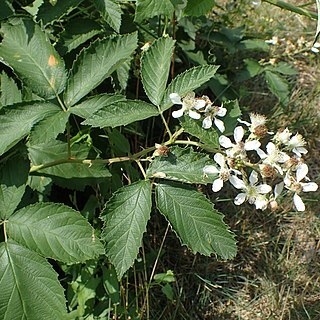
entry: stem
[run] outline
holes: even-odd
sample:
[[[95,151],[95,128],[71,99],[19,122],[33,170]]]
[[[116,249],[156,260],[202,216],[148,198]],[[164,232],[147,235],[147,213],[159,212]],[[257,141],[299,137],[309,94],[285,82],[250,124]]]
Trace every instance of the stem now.
[[[158,108],[160,115],[160,116],[165,127],[170,139],[172,139],[172,134],[170,129],[164,117],[162,112],[159,107]]]
[[[61,107],[64,112],[67,112],[67,110],[64,104],[60,98],[58,94],[55,94],[58,102],[59,102],[59,103]]]
[[[3,226],[4,238],[5,242],[7,242],[7,238],[6,227],[6,221],[3,222]]]
[[[138,166],[144,177],[145,180],[146,178],[146,173],[140,161],[137,160],[136,162]]]
[[[279,0],[261,0],[263,1],[276,6],[282,9],[284,9],[301,15],[306,16],[312,19],[318,19],[318,15],[317,14],[293,5],[289,3]]]

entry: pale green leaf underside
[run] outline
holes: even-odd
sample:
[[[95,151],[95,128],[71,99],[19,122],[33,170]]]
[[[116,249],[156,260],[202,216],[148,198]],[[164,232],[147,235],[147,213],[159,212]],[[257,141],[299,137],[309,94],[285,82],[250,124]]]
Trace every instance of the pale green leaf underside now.
[[[94,231],[88,222],[80,213],[65,205],[52,203],[39,203],[22,208],[9,218],[7,225],[7,232],[10,238],[34,251],[38,252],[47,258],[51,258],[68,263],[76,263],[95,258],[97,256],[104,253],[104,249],[102,244],[94,235]]]
[[[174,11],[174,7],[170,0],[137,0],[137,4],[135,16],[135,21],[137,22],[141,22],[145,19],[148,19],[157,16],[163,15],[170,18],[172,17]]]
[[[90,179],[105,178],[112,176],[105,164],[97,163],[74,163],[67,163],[57,164],[51,167],[46,168],[36,171],[46,176],[54,176],[66,179],[82,179],[86,178]],[[56,161],[69,159],[67,142],[66,144],[60,141],[49,141],[51,142],[37,145],[33,145],[28,148],[29,155],[32,165],[39,165]],[[81,160],[88,159],[90,148],[85,145],[76,145],[71,146],[71,156],[72,158]]]
[[[147,51],[143,53],[141,60],[141,76],[144,89],[152,103],[158,106],[160,105],[166,86],[168,79],[173,47],[175,42],[172,38],[161,38],[156,40]]]
[[[234,239],[234,235],[229,231],[227,226],[223,221],[223,215],[213,208],[212,204],[203,194],[192,188],[185,185],[171,184],[158,184],[156,190],[156,194],[157,206],[159,210],[170,222],[174,230],[178,235],[182,243],[186,245],[195,253],[200,253],[208,256],[215,253],[224,259],[233,258],[236,253],[236,243]]]
[[[46,259],[40,256],[34,252],[17,244],[10,240],[8,242],[0,244],[0,286],[1,290],[0,301],[0,318],[4,320],[22,319],[25,320],[62,319],[66,319],[66,304],[64,295],[64,291],[58,280],[58,276]]]
[[[43,98],[50,99],[58,95],[64,88],[66,81],[66,75],[63,61],[59,56],[47,38],[45,33],[32,20],[26,19],[13,18],[8,22],[2,25],[1,32],[3,35],[3,40],[0,46],[0,60],[11,67],[22,81],[36,93]]]
[[[48,102],[42,102],[37,102],[20,104],[4,108],[0,112],[0,155],[8,150],[19,141],[27,135],[35,124],[44,118],[53,115],[61,109],[57,106]]]
[[[194,184],[192,183],[203,184],[212,183],[215,177],[213,176],[206,176],[203,172],[203,168],[207,165],[215,165],[214,161],[211,160],[208,155],[196,152],[195,152],[190,148],[186,149],[175,146],[170,148],[170,152],[168,156],[156,157],[153,161],[147,171],[147,177],[161,177],[170,180],[174,180]]]
[[[125,96],[117,94],[100,94],[102,95],[97,95],[89,98],[71,108],[70,107],[70,112],[85,119],[89,118],[89,117],[102,108],[110,105],[120,101],[124,101],[126,100]]]
[[[28,162],[20,158],[15,157],[7,161],[0,169],[0,218],[4,220],[8,218],[14,211],[20,202],[22,198],[25,191],[26,183],[28,178],[29,168]]]
[[[22,100],[21,93],[17,85],[13,79],[8,77],[6,73],[4,71],[0,76],[0,89],[1,93],[0,98],[0,109],[5,106],[10,105],[21,102]]]
[[[121,16],[122,12],[121,8],[118,3],[113,2],[115,1],[109,0],[95,0],[94,3],[96,4],[97,8],[101,13],[101,14],[104,19],[110,26],[112,28],[117,32],[121,31],[120,30],[121,22]]]
[[[137,121],[149,118],[150,117],[159,115],[158,110],[154,106],[143,101],[135,100],[125,100],[127,101],[122,101],[106,106],[102,108],[90,117],[81,123],[85,125],[90,125],[94,127],[115,127],[128,124]]]
[[[198,66],[188,70],[180,74],[174,78],[165,91],[163,99],[161,105],[161,110],[164,111],[170,108],[173,104],[171,101],[170,96],[169,98],[170,93],[177,93],[181,96],[183,96],[189,92],[194,90],[198,88],[203,84],[212,78],[216,72],[219,66],[209,65],[205,65],[203,66]]]
[[[150,181],[142,181],[123,187],[117,191],[108,203],[102,217],[105,222],[102,236],[106,243],[106,254],[115,267],[119,280],[127,270],[132,266],[137,255],[142,242],[143,233],[145,232],[147,223],[150,217],[151,205],[151,188]]]
[[[134,33],[96,41],[87,49],[83,50],[74,63],[64,94],[65,103],[69,106],[73,105],[86,95],[108,77],[125,61],[126,61],[137,47],[137,33]]]

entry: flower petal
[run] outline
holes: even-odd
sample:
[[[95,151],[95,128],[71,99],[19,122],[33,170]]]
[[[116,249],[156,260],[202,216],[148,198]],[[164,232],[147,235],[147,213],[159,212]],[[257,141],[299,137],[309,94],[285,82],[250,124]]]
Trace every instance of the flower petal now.
[[[224,117],[226,115],[227,111],[227,109],[222,107],[219,107],[218,111],[216,113],[217,116]]]
[[[245,142],[245,144],[244,149],[248,151],[252,150],[256,150],[260,147],[261,143],[257,140],[251,140],[253,141],[249,141]]]
[[[212,127],[212,123],[211,116],[207,116],[203,121],[202,123],[202,127],[205,129],[208,129]]]
[[[220,153],[216,153],[214,156],[214,158],[215,162],[219,164],[221,168],[225,167],[225,157]]]
[[[257,172],[253,170],[250,175],[249,177],[249,181],[252,186],[258,182],[258,174]]]
[[[178,118],[182,116],[183,116],[184,110],[183,108],[180,109],[176,111],[173,111],[172,113],[172,117],[174,118]]]
[[[201,99],[195,99],[195,102],[193,107],[198,110],[204,108],[206,104],[205,100]]]
[[[308,168],[307,164],[303,163],[300,165],[299,165],[296,171],[296,178],[298,182],[305,178],[308,173],[309,168]]]
[[[237,177],[232,175],[233,176],[230,176],[229,180],[232,185],[237,189],[246,189],[246,185],[245,184],[242,180]]]
[[[302,188],[303,192],[312,192],[317,190],[318,189],[318,185],[316,183],[312,182],[307,182],[309,183],[301,183]]]
[[[257,186],[256,187],[256,191],[261,194],[265,194],[269,193],[272,189],[272,187],[266,184],[262,184]]]
[[[237,143],[241,141],[242,141],[242,139],[244,135],[244,131],[243,127],[239,126],[235,128],[234,133],[234,138]]]
[[[277,197],[281,194],[283,190],[284,184],[285,183],[281,182],[277,184],[274,189],[274,198],[277,199]]]
[[[257,147],[256,151],[261,159],[263,159],[267,158],[267,155],[262,149],[258,148]]]
[[[222,135],[222,136],[219,137],[219,143],[222,147],[226,148],[230,148],[234,146],[233,145],[231,141],[228,137]]]
[[[265,196],[261,195],[258,195],[254,203],[256,207],[256,209],[266,210],[265,209],[267,208],[268,202],[267,198]]]
[[[277,148],[275,144],[271,142],[269,142],[266,147],[267,153],[270,155],[276,152],[277,152]]]
[[[172,103],[177,104],[182,104],[181,97],[180,98],[179,94],[175,93],[171,93],[169,96],[172,102]]]
[[[189,110],[189,112],[188,113],[191,118],[197,120],[201,118],[199,117],[201,117],[199,113],[195,112],[196,111]]]
[[[301,198],[298,194],[294,194],[293,201],[295,206],[298,211],[305,211],[305,206]]]
[[[204,174],[219,174],[220,172],[215,166],[211,165],[208,165],[204,167],[203,170]]]
[[[224,181],[220,178],[219,178],[215,180],[214,179],[212,186],[212,188],[213,192],[217,192],[221,190],[223,186]]]
[[[246,199],[246,195],[245,193],[241,193],[239,194],[235,197],[234,202],[237,205],[241,205]]]
[[[223,121],[219,119],[215,118],[214,121],[215,126],[218,128],[221,133],[223,133],[225,131],[225,127]]]

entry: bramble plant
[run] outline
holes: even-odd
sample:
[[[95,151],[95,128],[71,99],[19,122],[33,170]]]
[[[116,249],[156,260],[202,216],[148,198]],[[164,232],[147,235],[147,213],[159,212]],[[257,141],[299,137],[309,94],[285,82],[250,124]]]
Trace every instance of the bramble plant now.
[[[212,8],[212,1],[159,1],[151,0],[123,1],[104,0],[86,1],[13,1],[5,0],[1,14],[1,30],[0,59],[3,70],[1,74],[0,123],[0,222],[2,229],[0,248],[0,319],[108,319],[117,314],[117,306],[121,304],[119,282],[138,258],[150,216],[160,212],[181,241],[194,253],[228,259],[235,257],[237,249],[235,236],[223,220],[224,216],[200,190],[199,185],[210,185],[214,194],[230,183],[234,188],[234,204],[240,205],[247,201],[260,210],[276,210],[282,197],[293,197],[293,204],[297,211],[304,211],[303,193],[317,190],[318,186],[308,178],[308,167],[303,157],[307,152],[307,144],[301,134],[282,127],[271,133],[265,116],[253,113],[242,115],[237,99],[230,98],[232,84],[224,87],[221,79],[227,79],[227,72],[219,74],[219,66],[210,63],[212,56],[186,49],[196,45],[193,19],[208,14]],[[248,76],[264,73],[270,90],[282,104],[288,103],[289,85],[284,75],[291,75],[296,72],[288,65],[261,66]],[[230,56],[238,51],[269,50],[265,41],[245,38],[244,30],[224,30],[215,33],[224,39],[222,45]],[[156,261],[149,279],[145,278],[146,290],[144,302],[139,311],[122,306],[118,312],[139,320],[148,311],[148,291],[151,285],[163,285],[163,291],[168,298],[172,297],[170,282],[175,282],[173,272],[155,275]],[[260,63],[248,58],[239,73],[239,81],[248,78],[247,72]],[[82,285],[86,280],[98,293],[83,293]],[[205,33],[214,27],[208,22],[199,26]],[[87,302],[96,297],[100,303],[96,308]],[[68,284],[57,276],[62,274],[68,276]],[[193,61],[191,68],[185,68],[184,61]],[[67,302],[63,292],[67,288]],[[161,247],[156,260],[160,258]]]

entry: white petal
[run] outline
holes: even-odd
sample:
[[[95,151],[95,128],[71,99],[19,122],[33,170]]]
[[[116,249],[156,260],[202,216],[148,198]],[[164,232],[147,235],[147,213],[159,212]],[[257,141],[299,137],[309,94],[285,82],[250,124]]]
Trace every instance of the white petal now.
[[[220,107],[216,114],[217,116],[224,117],[226,115],[227,111],[227,109],[222,107]]]
[[[216,153],[214,156],[214,158],[215,162],[219,164],[221,168],[225,167],[225,157],[220,153]]]
[[[253,170],[250,175],[249,177],[249,181],[251,185],[253,185],[257,183],[258,181],[258,174],[257,172]]]
[[[235,197],[234,202],[237,205],[241,205],[246,199],[246,195],[245,193],[241,193],[239,194]]]
[[[301,183],[303,192],[312,192],[317,190],[318,189],[318,185],[316,183],[312,182],[307,182],[309,183]]]
[[[169,96],[172,102],[172,103],[177,104],[182,104],[181,97],[180,98],[179,94],[175,93],[171,93]]]
[[[228,137],[222,135],[222,136],[219,137],[219,143],[222,147],[226,148],[230,148],[234,146],[233,145],[231,141]]]
[[[277,149],[274,143],[270,142],[269,142],[266,147],[267,152],[269,155],[275,153]]]
[[[296,178],[298,182],[305,178],[308,173],[308,166],[304,163],[300,165],[299,165],[296,172]]]
[[[284,184],[285,183],[281,182],[279,183],[275,186],[274,193],[274,198],[277,199],[277,197],[281,194],[283,190]]]
[[[258,196],[255,201],[254,203],[256,207],[256,209],[258,209],[265,210],[267,208],[268,202],[268,201],[265,196]]]
[[[267,158],[267,154],[261,149],[260,148],[256,149],[256,151],[261,159],[263,159]]]
[[[207,116],[203,121],[202,123],[202,127],[205,129],[208,129],[212,127],[212,123],[211,116]]]
[[[301,198],[298,194],[295,194],[293,198],[294,204],[295,206],[298,211],[305,211],[305,206]]]
[[[198,110],[204,108],[206,104],[205,100],[201,99],[196,99],[196,101],[193,107]]]
[[[239,126],[235,128],[234,133],[234,138],[237,143],[241,141],[242,141],[242,139],[244,135],[244,131],[243,127]]]
[[[258,185],[256,188],[256,191],[261,194],[265,194],[269,193],[272,189],[271,186],[270,186],[266,184],[260,184],[262,185]]]
[[[290,156],[283,152],[279,152],[280,158],[278,162],[281,163],[283,163],[289,160],[290,158]]]
[[[214,122],[215,126],[218,128],[221,133],[223,133],[225,131],[225,127],[223,121],[219,119],[216,119],[215,117]]]
[[[232,175],[233,176],[230,176],[229,180],[230,182],[235,188],[240,189],[246,189],[246,185],[245,184],[242,180],[237,177]]]
[[[256,150],[260,147],[261,143],[257,140],[251,140],[253,141],[249,141],[245,142],[245,150],[249,151],[252,150]]]
[[[201,117],[199,113],[195,112],[196,111],[189,110],[189,112],[188,113],[191,118],[197,120],[201,118],[199,117]]]
[[[178,118],[182,116],[183,116],[184,111],[183,108],[180,109],[176,111],[173,111],[172,113],[172,117],[174,118]]]
[[[239,122],[246,125],[246,126],[251,127],[251,123],[248,122],[240,119],[237,119],[238,121]]]
[[[221,190],[223,186],[224,181],[220,178],[219,178],[215,180],[214,179],[212,186],[212,188],[213,192],[217,192]]]
[[[215,166],[211,165],[208,165],[204,167],[203,170],[204,174],[219,174],[220,172]]]

